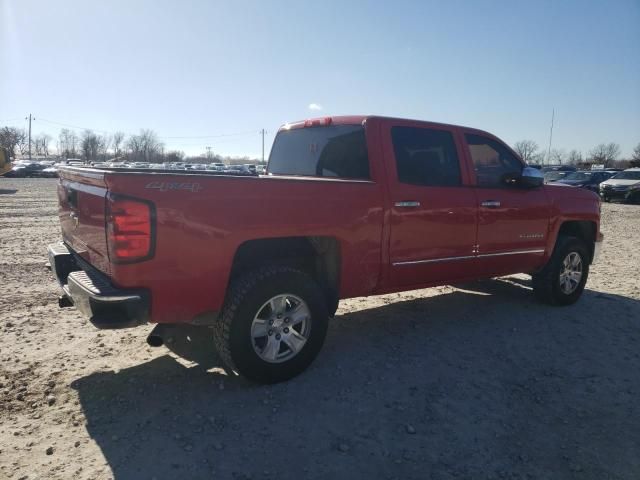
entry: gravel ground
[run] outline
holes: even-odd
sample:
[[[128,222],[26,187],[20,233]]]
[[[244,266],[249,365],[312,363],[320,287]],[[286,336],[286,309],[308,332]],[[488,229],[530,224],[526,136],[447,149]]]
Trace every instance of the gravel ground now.
[[[640,206],[603,204],[603,230],[606,242],[600,262],[594,266],[582,300],[572,307],[554,308],[534,303],[527,276],[514,276],[457,287],[446,287],[344,301],[331,325],[324,349],[308,372],[287,383],[266,387],[223,375],[209,338],[199,334],[189,345],[179,331],[171,348],[150,349],[144,341],[151,327],[120,331],[97,331],[72,309],[57,309],[58,286],[44,266],[46,244],[59,240],[54,180],[0,179],[0,478],[20,479],[311,478],[484,479],[536,479],[541,478],[640,479],[640,280]]]

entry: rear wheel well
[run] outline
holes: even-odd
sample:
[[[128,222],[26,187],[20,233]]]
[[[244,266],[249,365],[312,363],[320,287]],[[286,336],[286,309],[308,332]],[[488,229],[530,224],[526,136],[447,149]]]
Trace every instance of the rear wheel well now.
[[[597,229],[596,223],[591,221],[566,221],[561,224],[558,234],[558,237],[563,236],[571,236],[576,237],[584,241],[589,249],[590,259],[592,261],[594,252]]]
[[[316,236],[308,237],[282,237],[250,240],[243,243],[239,246],[235,254],[229,284],[238,276],[266,265],[285,265],[303,271],[311,276],[320,286],[324,292],[329,313],[332,317],[337,309],[339,298],[340,270],[340,258],[339,243],[334,237]]]

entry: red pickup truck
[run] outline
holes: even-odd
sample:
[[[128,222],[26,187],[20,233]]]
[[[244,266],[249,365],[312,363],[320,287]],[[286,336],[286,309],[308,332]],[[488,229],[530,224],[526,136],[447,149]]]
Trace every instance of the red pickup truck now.
[[[124,328],[153,322],[160,324],[188,323],[213,327],[217,351],[230,370],[260,382],[283,381],[303,371],[317,355],[340,299],[422,288],[517,273],[531,273],[534,295],[552,305],[569,305],[579,299],[602,240],[599,224],[600,199],[593,192],[565,186],[544,185],[540,171],[526,166],[508,146],[488,132],[453,125],[370,116],[319,118],[282,126],[274,140],[266,175],[228,175],[211,172],[120,169],[61,168],[58,189],[63,242],[48,247],[51,266],[64,290],[60,306],[74,305],[99,328]]]

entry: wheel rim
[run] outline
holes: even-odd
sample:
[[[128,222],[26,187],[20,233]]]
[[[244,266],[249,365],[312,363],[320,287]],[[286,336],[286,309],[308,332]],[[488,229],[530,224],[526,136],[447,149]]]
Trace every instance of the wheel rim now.
[[[572,252],[567,255],[563,261],[559,279],[560,288],[563,293],[568,295],[573,293],[578,287],[581,281],[583,274],[583,266],[582,259],[579,253],[575,252]]]
[[[251,326],[251,341],[255,352],[263,360],[270,363],[279,363],[289,360],[294,357],[301,351],[308,340],[311,328],[311,318],[310,311],[306,303],[300,298],[291,294],[282,294],[273,297],[262,305],[255,316]]]

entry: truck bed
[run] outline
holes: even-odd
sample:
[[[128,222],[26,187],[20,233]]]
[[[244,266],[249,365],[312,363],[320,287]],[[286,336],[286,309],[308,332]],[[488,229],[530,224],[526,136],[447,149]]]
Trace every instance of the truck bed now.
[[[108,277],[115,287],[125,289],[147,288],[154,292],[151,302],[150,317],[153,322],[182,322],[217,312],[221,309],[235,256],[241,246],[251,238],[328,237],[337,239],[342,246],[340,298],[371,294],[379,281],[383,227],[382,185],[372,181],[286,176],[231,175],[214,172],[152,171],[144,169],[65,167],[59,173],[60,218],[64,242],[74,254]],[[123,196],[149,202],[154,207],[155,245],[152,257],[144,261],[130,264],[114,262],[110,257],[105,236],[106,204],[109,196]]]

